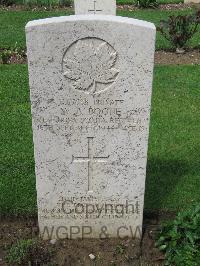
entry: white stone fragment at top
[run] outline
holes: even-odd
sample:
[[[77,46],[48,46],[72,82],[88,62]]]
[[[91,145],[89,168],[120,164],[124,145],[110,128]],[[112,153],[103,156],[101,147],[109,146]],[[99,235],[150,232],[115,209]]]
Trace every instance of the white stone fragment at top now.
[[[74,3],[75,15],[85,15],[89,14],[104,15],[116,15],[116,0],[74,0]]]

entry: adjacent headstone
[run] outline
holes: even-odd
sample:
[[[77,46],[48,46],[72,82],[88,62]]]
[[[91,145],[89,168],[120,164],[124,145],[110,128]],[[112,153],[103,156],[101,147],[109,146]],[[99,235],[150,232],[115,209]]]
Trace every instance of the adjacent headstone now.
[[[184,0],[184,3],[187,4],[192,3],[196,3],[196,4],[200,3],[200,0]]]
[[[74,0],[74,2],[75,14],[78,15],[93,14],[116,15],[116,0]]]
[[[38,209],[39,224],[41,234],[44,239],[74,238],[85,237],[91,238],[118,237],[140,237],[142,225],[147,155],[149,125],[152,85],[155,36],[155,28],[153,24],[147,22],[126,18],[111,16],[82,15],[52,18],[29,22],[26,28],[32,113],[37,185]]]

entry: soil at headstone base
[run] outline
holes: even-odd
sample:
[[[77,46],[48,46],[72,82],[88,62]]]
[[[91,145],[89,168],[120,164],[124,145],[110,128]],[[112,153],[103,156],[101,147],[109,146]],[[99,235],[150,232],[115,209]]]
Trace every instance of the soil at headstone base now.
[[[164,256],[155,246],[155,235],[160,229],[160,224],[163,219],[171,219],[175,214],[165,214],[161,213],[161,215],[149,213],[151,214],[145,216],[144,223],[144,230],[142,240],[141,242],[137,240],[133,239],[87,239],[71,240],[67,239],[63,240],[59,240],[54,243],[39,240],[38,235],[37,218],[18,218],[14,217],[6,218],[1,218],[0,223],[0,266],[7,265],[5,259],[6,253],[9,248],[19,240],[26,239],[37,239],[40,250],[49,250],[49,257],[51,265],[73,266],[80,265],[88,266],[91,265],[96,266],[101,265],[105,266],[114,265],[126,266],[131,265],[157,266],[164,265]],[[31,255],[34,262],[34,256],[38,258],[40,256],[39,260],[43,262],[43,255],[38,253],[36,249],[37,254],[32,253]],[[94,255],[96,259],[92,260],[89,256],[90,254]],[[50,265],[50,264],[32,264],[35,265]],[[47,254],[45,253],[44,258],[47,259]],[[27,264],[22,265],[28,265],[28,261]]]
[[[185,64],[192,65],[199,65],[200,63],[200,50],[198,49],[189,49],[191,50],[186,50],[186,52],[182,54],[178,54],[174,52],[166,51],[156,51],[155,56],[155,62],[156,64],[171,65],[187,65]]]
[[[27,5],[13,4],[11,5],[0,5],[0,10],[11,11],[53,11],[51,10],[61,11],[65,10],[66,11],[71,11],[73,15],[74,11],[74,10],[73,6],[67,6],[51,5],[47,6]],[[188,9],[192,10],[194,8],[199,9],[200,5],[200,4],[192,3],[186,3],[188,4],[182,3],[169,3],[167,4],[160,4],[157,8],[157,10],[183,10]],[[138,5],[130,4],[120,4],[122,5],[117,5],[117,10],[132,11],[138,10],[141,9]],[[155,8],[149,8],[145,10],[155,10]]]
[[[161,51],[163,50],[157,51],[155,53],[155,64],[168,65],[200,65],[200,49],[190,49],[192,50],[188,50],[183,54],[178,54],[174,52],[166,51]],[[9,59],[7,63],[8,64],[25,64],[27,63],[27,59],[24,51],[23,54],[17,54],[14,52]],[[0,59],[0,64],[4,63],[1,60]],[[0,49],[0,52],[4,50],[2,49]]]

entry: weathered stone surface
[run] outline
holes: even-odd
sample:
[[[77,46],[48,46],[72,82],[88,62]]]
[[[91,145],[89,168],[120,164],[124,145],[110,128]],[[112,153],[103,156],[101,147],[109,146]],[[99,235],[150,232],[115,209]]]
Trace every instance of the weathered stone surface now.
[[[74,0],[74,4],[75,12],[76,15],[92,14],[111,15],[116,15],[116,0]]]
[[[37,185],[39,223],[41,234],[48,228],[49,235],[45,232],[44,238],[58,239],[66,237],[70,238],[85,237],[118,237],[139,235],[142,225],[147,155],[153,68],[155,35],[155,28],[153,24],[137,20],[112,16],[83,15],[53,18],[29,22],[26,27],[32,112]]]
[[[184,3],[187,4],[192,3],[196,3],[196,4],[200,3],[200,0],[184,0]]]

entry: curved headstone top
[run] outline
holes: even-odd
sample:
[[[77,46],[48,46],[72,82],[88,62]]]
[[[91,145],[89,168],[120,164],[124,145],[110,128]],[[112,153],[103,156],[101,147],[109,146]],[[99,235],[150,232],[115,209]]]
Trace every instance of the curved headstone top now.
[[[40,231],[43,238],[71,238],[86,237],[97,238],[101,236],[102,228],[111,237],[141,237],[145,183],[152,85],[154,61],[155,39],[155,26],[147,22],[128,18],[105,15],[79,15],[73,16],[50,18],[29,22],[26,27],[27,47],[29,70],[29,77],[32,111],[33,136],[34,140],[38,206],[38,212]],[[74,227],[78,228],[73,235],[70,230]],[[87,234],[83,229],[87,227]]]
[[[145,27],[153,30],[156,31],[156,28],[154,24],[150,22],[145,21],[131,18],[118,16],[108,15],[69,15],[71,16],[66,16],[54,17],[42,19],[34,20],[27,23],[25,28],[27,30],[32,27],[40,26],[44,25],[62,23],[72,22],[81,21],[90,21],[88,22],[95,21],[100,21],[115,22],[128,24],[137,26],[141,27]]]

